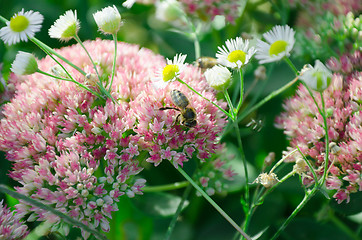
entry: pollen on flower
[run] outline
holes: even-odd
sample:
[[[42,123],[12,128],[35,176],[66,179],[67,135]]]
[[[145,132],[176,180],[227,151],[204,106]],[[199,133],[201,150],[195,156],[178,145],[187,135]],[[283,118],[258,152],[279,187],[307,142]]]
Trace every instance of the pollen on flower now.
[[[236,50],[234,51],[233,51],[229,54],[227,59],[231,62],[236,63],[238,61],[242,61],[240,62],[245,63],[246,55],[246,53],[241,50]]]
[[[26,17],[22,15],[18,15],[11,18],[10,23],[10,28],[15,32],[21,32],[25,30],[29,25],[29,21]]]
[[[176,76],[179,71],[179,67],[177,65],[171,64],[172,65],[167,65],[163,70],[162,74],[163,76],[163,80],[166,82],[171,80],[176,77]]]
[[[277,40],[279,41],[276,41],[272,44],[271,45],[269,50],[269,54],[272,55],[278,55],[280,53],[284,52],[286,50],[288,43],[286,41],[282,40]]]

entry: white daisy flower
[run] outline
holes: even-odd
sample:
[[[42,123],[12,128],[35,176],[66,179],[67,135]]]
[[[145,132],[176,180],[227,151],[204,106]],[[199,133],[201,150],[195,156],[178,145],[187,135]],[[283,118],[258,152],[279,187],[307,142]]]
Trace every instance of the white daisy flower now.
[[[122,24],[121,17],[121,16],[117,8],[113,5],[113,7],[107,7],[102,9],[101,11],[97,11],[97,12],[93,14],[93,16],[100,30],[106,34],[115,34],[119,29]]]
[[[15,58],[14,62],[12,64],[11,71],[15,73],[17,75],[29,75],[34,73],[37,72],[38,68],[38,65],[36,60],[33,54],[27,53],[28,52],[19,51]]]
[[[68,10],[64,15],[60,16],[50,28],[49,31],[49,36],[52,38],[56,38],[65,41],[67,41],[74,37],[77,34],[80,27],[80,23],[78,19],[77,20],[77,15],[76,11]]]
[[[229,67],[234,69],[238,68],[239,69],[243,66],[247,64],[253,55],[256,51],[253,47],[249,48],[249,42],[248,40],[242,41],[244,40],[240,37],[235,38],[237,39],[230,39],[225,42],[226,46],[218,47],[219,51],[216,54],[217,59],[219,63],[227,67]]]
[[[206,70],[204,74],[207,81],[210,86],[219,91],[223,91],[227,89],[230,86],[232,73],[225,67],[218,65],[215,66]]]
[[[175,81],[183,70],[185,68],[186,64],[184,63],[187,55],[177,54],[172,61],[169,59],[166,60],[166,66],[157,73],[155,75],[154,79],[153,79],[155,87],[158,88],[162,88],[166,87],[167,83],[170,82]]]
[[[6,44],[11,45],[17,43],[21,41],[26,41],[30,38],[34,37],[36,32],[40,31],[42,22],[44,18],[39,12],[35,12],[31,10],[26,12],[25,13],[23,8],[22,10],[13,16],[10,20],[6,22],[6,26],[0,29],[0,37]]]
[[[295,41],[294,34],[295,36],[295,31],[287,25],[283,26],[277,25],[271,30],[263,34],[263,36],[267,43],[263,41],[259,40],[257,44],[257,52],[255,57],[258,59],[260,64],[271,62],[278,61],[284,57],[288,57],[294,45]]]
[[[332,75],[331,71],[321,62],[318,60],[316,60],[314,68],[310,65],[305,68],[302,72],[299,78],[301,80],[310,88],[314,90],[319,92],[323,92],[329,85],[331,81]]]

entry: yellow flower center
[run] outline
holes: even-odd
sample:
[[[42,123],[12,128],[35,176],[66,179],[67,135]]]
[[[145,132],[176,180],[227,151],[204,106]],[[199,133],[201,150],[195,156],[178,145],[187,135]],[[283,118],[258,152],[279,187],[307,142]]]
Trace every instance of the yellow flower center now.
[[[170,64],[171,65],[166,65],[166,66],[163,70],[162,74],[163,76],[163,80],[166,82],[171,80],[174,79],[179,71],[179,69],[178,65],[174,65]]]
[[[229,62],[236,63],[238,61],[242,61],[240,62],[244,63],[246,58],[246,53],[241,50],[236,50],[232,51],[228,56],[227,59]]]
[[[279,41],[275,41],[270,47],[269,52],[270,56],[275,55],[277,55],[282,52],[285,51],[288,44],[286,41],[282,40],[277,40]]]
[[[26,17],[22,15],[17,15],[19,16],[12,17],[10,21],[10,27],[12,31],[17,32],[21,32],[27,29],[29,25],[29,21]]]

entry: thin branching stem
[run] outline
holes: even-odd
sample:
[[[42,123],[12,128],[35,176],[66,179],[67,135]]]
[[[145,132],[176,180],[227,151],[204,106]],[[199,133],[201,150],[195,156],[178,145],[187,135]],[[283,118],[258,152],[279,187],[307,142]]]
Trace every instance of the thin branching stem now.
[[[252,240],[251,239],[234,221],[218,206],[218,204],[213,201],[193,180],[181,167],[178,167],[177,170],[185,177],[187,181],[189,181],[196,190],[213,206],[229,223],[243,236],[248,240]]]
[[[173,216],[168,228],[165,236],[165,240],[169,240],[174,229],[176,225],[176,223],[186,201],[186,200],[190,194],[190,193],[192,189],[192,185],[190,184],[189,183],[185,190],[183,194],[182,198],[174,215]]]
[[[170,184],[161,185],[155,186],[147,186],[143,187],[143,192],[156,192],[167,191],[174,190],[187,187],[189,184],[189,182],[187,181],[183,181],[181,182],[177,182]]]
[[[113,36],[114,44],[115,46],[113,63],[111,77],[111,81],[110,83],[108,92],[111,92],[113,82],[115,73],[115,69],[117,56],[117,44],[118,46],[117,39],[117,35],[116,33],[111,36]]]
[[[23,201],[31,205],[42,209],[46,211],[48,211],[62,219],[65,222],[71,225],[77,226],[78,227],[92,234],[99,239],[101,239],[106,240],[107,238],[96,230],[69,216],[61,212],[56,210],[52,207],[49,206],[42,203],[37,200],[33,199],[14,191],[9,189],[7,186],[0,184],[0,191],[10,195],[11,196],[15,198]]]

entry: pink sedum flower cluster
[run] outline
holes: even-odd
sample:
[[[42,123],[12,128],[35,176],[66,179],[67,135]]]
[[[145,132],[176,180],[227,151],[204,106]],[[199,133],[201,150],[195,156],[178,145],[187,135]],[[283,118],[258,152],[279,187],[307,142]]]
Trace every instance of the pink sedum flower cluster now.
[[[340,60],[335,59],[331,59],[328,64],[332,69],[340,72],[333,75],[331,84],[323,93],[324,100],[326,105],[328,131],[330,142],[330,150],[329,157],[330,161],[326,184],[327,189],[337,190],[333,197],[340,203],[345,200],[348,202],[350,198],[350,194],[358,191],[362,191],[362,76],[361,68],[362,70],[361,52],[355,52],[354,54],[341,56]],[[279,116],[276,121],[277,127],[284,129],[284,133],[290,138],[290,150],[298,146],[308,159],[312,159],[313,166],[319,178],[324,174],[324,167],[325,145],[324,141],[325,135],[323,120],[307,90],[303,85],[300,85],[296,95],[292,98],[286,101],[284,107],[286,111]],[[308,186],[314,182],[311,172],[303,176],[303,183]],[[321,106],[320,94],[314,94],[319,106]]]
[[[19,78],[13,75],[11,80],[16,86],[15,96],[9,104],[5,105],[0,125],[0,150],[7,152],[7,159],[14,164],[10,176],[22,186],[15,188],[18,192],[45,203],[66,214],[92,227],[109,232],[109,219],[114,211],[118,211],[117,202],[122,195],[133,197],[138,194],[142,194],[142,188],[145,184],[145,180],[139,177],[146,161],[156,166],[164,160],[170,161],[175,167],[182,166],[184,162],[196,157],[213,167],[212,171],[223,174],[226,179],[232,176],[232,171],[224,168],[223,163],[209,160],[211,154],[221,149],[217,138],[226,123],[226,119],[220,110],[179,83],[175,81],[164,89],[155,89],[151,81],[154,73],[165,65],[164,58],[138,46],[119,42],[115,77],[113,83],[111,93],[117,104],[109,99],[105,102],[71,82],[61,81],[37,74]],[[196,127],[189,129],[176,123],[176,116],[180,113],[175,110],[158,110],[165,106],[174,107],[169,92],[175,88],[183,92],[190,101],[190,105],[196,109],[198,122]],[[108,41],[96,40],[85,42],[85,46],[98,64],[100,75],[110,78],[115,43]],[[192,66],[188,66],[179,77],[208,98],[216,102],[215,93],[207,84],[200,71]],[[57,51],[90,74],[95,72],[86,54],[78,44]],[[29,220],[50,221],[57,225],[61,220],[44,210],[21,203],[17,205],[18,213]],[[98,91],[94,82],[67,66],[69,71],[75,79]],[[50,71],[55,63],[47,57],[38,63],[40,69]],[[205,188],[218,188],[208,183]],[[86,239],[89,235],[85,232],[81,232]],[[227,103],[217,102],[225,108]]]
[[[21,217],[16,211],[12,211],[4,205],[2,200],[0,203],[0,239],[8,239],[10,240],[21,239],[25,238],[28,234],[29,232],[27,226],[21,222],[20,223]]]
[[[289,4],[293,7],[295,7],[299,5],[311,14],[315,15],[316,14],[320,15],[327,11],[332,13],[336,16],[341,15],[345,15],[350,12],[357,13],[358,13],[362,10],[362,6],[361,1],[357,0],[326,0],[318,1],[296,0],[288,0]]]
[[[240,1],[212,0],[207,0],[203,1],[197,0],[179,0],[185,7],[185,11],[191,16],[195,16],[195,13],[201,20],[205,21],[214,20],[215,16],[220,15],[224,16],[227,22],[234,23],[236,18],[238,18],[240,13],[239,9],[241,5]]]

